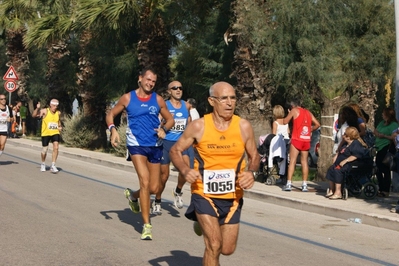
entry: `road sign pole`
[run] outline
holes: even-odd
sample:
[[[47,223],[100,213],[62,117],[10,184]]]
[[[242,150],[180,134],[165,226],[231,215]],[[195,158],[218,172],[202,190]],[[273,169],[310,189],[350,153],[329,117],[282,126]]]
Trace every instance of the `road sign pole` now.
[[[11,98],[12,92],[9,92],[9,101],[8,102],[10,106],[11,102],[11,100],[12,96]]]

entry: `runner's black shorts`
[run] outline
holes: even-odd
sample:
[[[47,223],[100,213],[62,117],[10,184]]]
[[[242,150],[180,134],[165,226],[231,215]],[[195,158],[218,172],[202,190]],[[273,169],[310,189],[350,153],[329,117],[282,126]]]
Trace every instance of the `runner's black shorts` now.
[[[57,135],[47,136],[42,136],[41,141],[42,139],[42,145],[43,147],[47,147],[49,144],[51,140],[52,144],[54,142],[60,142],[61,139],[60,134],[55,134]]]
[[[221,199],[205,197],[197,194],[192,194],[191,198],[191,202],[185,214],[188,219],[195,221],[197,221],[196,213],[201,214],[206,214],[218,218],[220,225],[227,224],[236,224],[240,222],[241,211],[243,204],[243,199]]]

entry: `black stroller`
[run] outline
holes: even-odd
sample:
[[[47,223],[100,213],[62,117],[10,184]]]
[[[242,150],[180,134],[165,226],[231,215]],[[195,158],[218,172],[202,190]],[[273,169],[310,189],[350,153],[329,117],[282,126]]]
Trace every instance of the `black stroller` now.
[[[278,183],[285,184],[286,180],[287,158],[287,146],[282,135],[277,136],[273,134],[268,134],[259,138],[258,154],[259,153],[261,158],[259,171],[258,172],[258,181],[259,181],[268,185],[273,185]]]
[[[342,199],[347,200],[348,196],[360,197],[364,197],[366,199],[372,199],[377,196],[378,190],[377,185],[372,181],[375,179],[376,167],[373,159],[375,154],[375,148],[373,147],[368,149],[364,157],[352,162],[351,169],[345,174],[344,181],[342,185]]]

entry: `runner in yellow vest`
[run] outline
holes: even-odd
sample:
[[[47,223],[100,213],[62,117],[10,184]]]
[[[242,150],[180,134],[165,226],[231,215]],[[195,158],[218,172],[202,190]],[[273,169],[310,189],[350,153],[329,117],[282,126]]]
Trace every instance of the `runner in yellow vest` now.
[[[44,172],[46,171],[45,161],[48,149],[49,142],[51,141],[53,144],[52,159],[52,163],[50,169],[51,172],[56,173],[59,171],[55,165],[58,154],[60,138],[60,130],[62,129],[60,120],[61,112],[57,110],[59,103],[58,99],[51,99],[49,108],[44,108],[40,109],[40,101],[37,105],[37,107],[32,114],[32,117],[42,117],[41,135],[42,141],[41,164],[41,171]]]

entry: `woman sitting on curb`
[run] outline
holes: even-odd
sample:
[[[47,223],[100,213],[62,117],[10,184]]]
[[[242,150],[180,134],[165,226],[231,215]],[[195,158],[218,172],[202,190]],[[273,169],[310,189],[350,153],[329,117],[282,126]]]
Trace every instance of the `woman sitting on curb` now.
[[[344,176],[345,172],[349,171],[351,167],[350,163],[360,158],[364,157],[367,151],[367,143],[366,145],[359,135],[359,131],[354,127],[348,127],[343,135],[343,140],[344,142],[335,156],[333,161],[333,165],[329,167],[326,175],[326,179],[329,180],[329,189],[327,192],[326,197],[332,200],[338,199],[342,199],[342,194],[341,187],[344,180]]]

